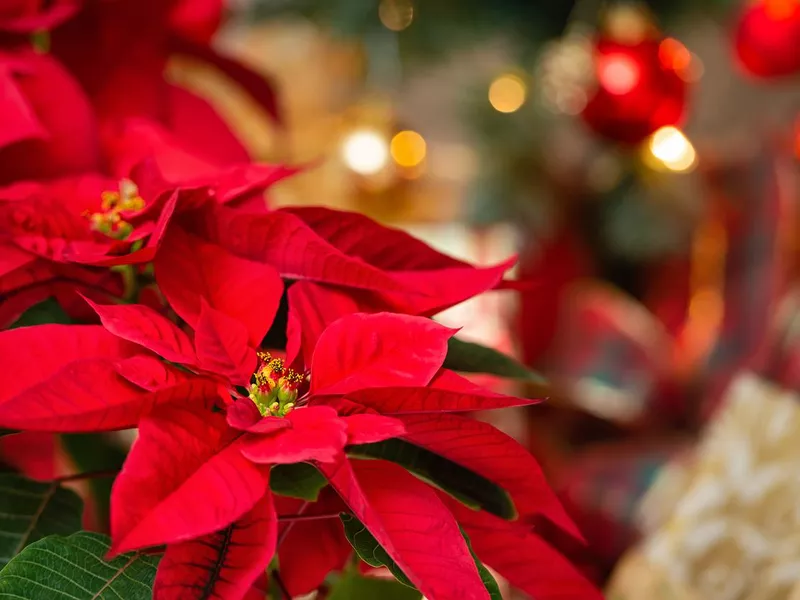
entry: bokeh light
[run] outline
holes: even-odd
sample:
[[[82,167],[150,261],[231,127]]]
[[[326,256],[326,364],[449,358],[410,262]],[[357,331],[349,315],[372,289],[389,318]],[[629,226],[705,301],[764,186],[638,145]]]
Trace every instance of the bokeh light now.
[[[412,23],[414,16],[414,8],[411,0],[382,0],[379,6],[379,18],[382,24],[387,28],[393,31],[399,32],[407,28]]]
[[[422,163],[425,158],[427,147],[424,139],[418,132],[407,130],[398,133],[391,139],[390,149],[391,155],[394,160],[399,166],[409,168],[417,166]]]
[[[389,158],[389,146],[385,137],[377,131],[368,129],[361,129],[351,133],[344,139],[341,150],[343,160],[350,169],[362,175],[369,175],[377,173],[386,166]]]
[[[610,55],[598,57],[598,78],[600,83],[609,93],[617,95],[622,95],[631,91],[638,83],[641,75],[639,65],[629,56],[622,54],[608,54]]]
[[[521,78],[515,75],[509,74],[505,74],[496,78],[490,86],[488,95],[490,103],[494,109],[502,113],[511,113],[516,111],[524,104],[527,94],[527,89],[525,84]]]
[[[648,148],[651,154],[665,167],[670,171],[681,172],[690,170],[696,163],[696,152],[692,144],[680,130],[672,126],[659,128],[650,138]]]

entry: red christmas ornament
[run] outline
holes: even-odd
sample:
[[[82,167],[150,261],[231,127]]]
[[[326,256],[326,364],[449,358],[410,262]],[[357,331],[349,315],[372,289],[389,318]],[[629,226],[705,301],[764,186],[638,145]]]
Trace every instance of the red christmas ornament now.
[[[745,8],[735,28],[734,37],[735,50],[738,62],[745,72],[756,77],[771,78],[789,75],[800,72],[800,0],[758,0]]]
[[[648,38],[632,44],[621,42],[607,38],[600,38],[596,43],[594,51],[594,67],[597,86],[582,112],[583,120],[597,133],[612,140],[632,144],[637,144],[661,127],[681,123],[686,112],[687,94],[686,74],[691,63],[691,55],[683,45],[671,38],[661,40]]]

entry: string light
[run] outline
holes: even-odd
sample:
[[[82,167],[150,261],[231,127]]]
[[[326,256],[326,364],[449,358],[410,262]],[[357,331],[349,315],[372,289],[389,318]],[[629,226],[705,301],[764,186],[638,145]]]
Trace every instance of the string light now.
[[[524,104],[527,94],[527,89],[525,84],[521,78],[512,74],[505,74],[498,77],[491,83],[488,95],[489,101],[493,108],[499,112],[504,113],[511,113],[516,111]]]
[[[421,164],[425,158],[427,147],[424,139],[418,132],[407,130],[398,133],[392,138],[390,146],[390,152],[393,159],[399,166],[409,168],[415,167]]]
[[[414,8],[410,0],[382,0],[379,6],[379,18],[382,24],[388,29],[398,32],[404,30],[412,23],[414,16]]]
[[[341,150],[342,157],[345,163],[351,170],[363,175],[370,175],[375,174],[382,170],[388,162],[389,156],[389,149],[386,137],[377,131],[369,129],[361,129],[352,132],[344,139]]]
[[[667,126],[659,129],[650,137],[648,148],[652,156],[660,162],[667,170],[677,172],[684,172],[693,168],[696,163],[696,152],[691,143],[680,130],[672,126]]]

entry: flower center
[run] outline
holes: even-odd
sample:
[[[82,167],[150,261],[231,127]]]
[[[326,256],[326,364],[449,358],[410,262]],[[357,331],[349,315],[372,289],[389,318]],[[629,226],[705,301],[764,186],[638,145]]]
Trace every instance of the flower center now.
[[[303,380],[303,376],[291,369],[286,367],[282,359],[272,357],[269,353],[258,352],[259,365],[254,375],[254,383],[251,384],[249,398],[254,402],[262,416],[273,416],[284,417],[294,408],[298,393],[298,388]]]
[[[146,204],[139,194],[138,187],[131,181],[123,178],[120,182],[118,191],[104,191],[101,196],[101,211],[93,213],[87,212],[83,214],[89,219],[91,229],[118,240],[125,240],[133,231],[133,226],[123,218],[123,213],[142,210]]]

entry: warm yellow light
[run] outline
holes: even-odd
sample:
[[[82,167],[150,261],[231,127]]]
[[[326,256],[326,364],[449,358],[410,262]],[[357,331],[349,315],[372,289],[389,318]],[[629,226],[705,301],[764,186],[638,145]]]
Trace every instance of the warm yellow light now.
[[[413,20],[414,14],[414,9],[411,0],[382,0],[379,6],[379,17],[383,25],[387,28],[393,31],[401,31],[407,28]]]
[[[510,74],[506,74],[500,76],[493,81],[490,87],[488,96],[490,103],[495,110],[504,113],[511,113],[517,111],[525,102],[527,91],[525,84],[518,76]]]
[[[352,132],[344,139],[341,150],[343,160],[351,170],[363,175],[369,175],[377,173],[387,164],[389,156],[389,150],[386,138],[377,131],[365,129]]]
[[[691,143],[679,129],[671,126],[659,128],[651,137],[649,143],[649,149],[651,154],[662,163],[664,167],[672,171],[681,172],[691,169],[696,164],[696,152]]]
[[[425,159],[426,153],[426,143],[423,137],[418,133],[410,130],[397,133],[392,139],[390,147],[391,156],[397,164],[403,167],[414,167],[420,164]]]

